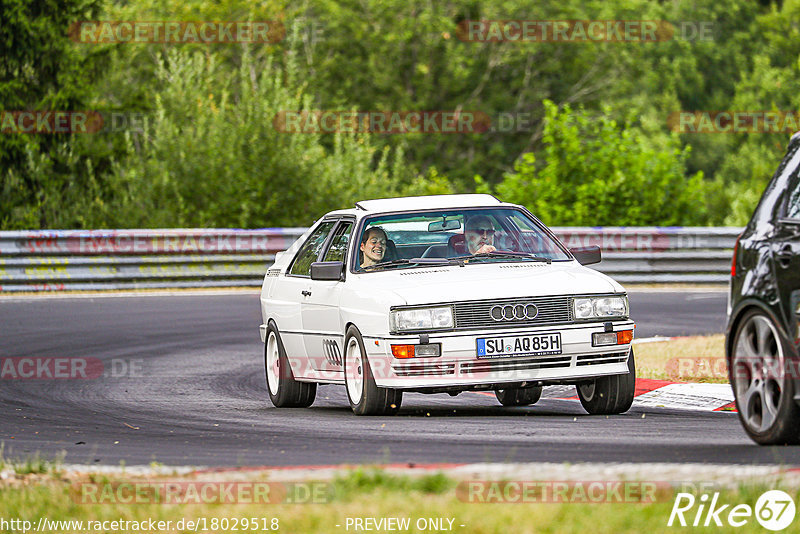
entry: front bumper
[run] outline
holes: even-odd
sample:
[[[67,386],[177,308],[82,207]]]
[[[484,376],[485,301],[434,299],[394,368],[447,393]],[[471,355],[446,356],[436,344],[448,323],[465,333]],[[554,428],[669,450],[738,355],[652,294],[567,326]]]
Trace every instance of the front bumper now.
[[[592,346],[592,334],[606,331],[603,322],[579,324],[542,326],[535,328],[429,334],[429,343],[441,343],[441,356],[400,359],[392,357],[391,344],[420,344],[420,335],[411,335],[384,337],[364,337],[365,346],[376,386],[399,389],[452,388],[499,384],[524,383],[540,384],[578,381],[602,376],[628,373],[627,361],[631,344],[624,344],[598,347]],[[561,333],[562,353],[557,355],[527,356],[523,355],[490,359],[477,358],[477,338],[553,333]],[[635,326],[631,320],[612,321],[613,331],[632,330]]]

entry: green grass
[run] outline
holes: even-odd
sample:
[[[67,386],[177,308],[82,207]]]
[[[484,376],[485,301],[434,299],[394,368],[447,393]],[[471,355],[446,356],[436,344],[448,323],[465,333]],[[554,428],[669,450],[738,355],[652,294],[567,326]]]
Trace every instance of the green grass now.
[[[333,481],[332,492],[338,498],[346,498],[350,496],[380,490],[404,492],[417,492],[429,494],[442,494],[455,487],[456,482],[441,473],[417,477],[398,476],[390,474],[381,469],[358,468],[351,471],[345,476],[340,476]]]
[[[725,362],[724,335],[679,337],[669,340],[634,345],[637,373],[637,377],[685,382],[728,383],[727,366]]]
[[[13,468],[16,474],[20,475],[33,474],[44,474],[51,473],[56,474],[60,472],[60,468],[63,456],[58,456],[53,461],[42,458],[37,452],[34,456],[26,458],[25,460],[13,463]]]
[[[52,460],[45,459],[37,452],[34,456],[29,456],[22,460],[9,459],[5,457],[5,443],[0,443],[0,471],[11,468],[17,475],[40,474],[58,474],[61,470],[64,454],[59,454]]]
[[[281,532],[315,533],[348,532],[345,527],[348,518],[411,517],[412,527],[408,532],[420,532],[412,526],[420,518],[452,518],[454,532],[475,533],[635,533],[646,532],[650,534],[691,529],[667,525],[675,497],[668,493],[655,503],[606,504],[560,503],[489,504],[465,502],[463,495],[456,492],[457,481],[439,473],[413,478],[365,468],[355,470],[334,480],[332,484],[332,500],[324,504],[102,504],[89,505],[80,504],[70,483],[51,477],[33,474],[26,475],[30,483],[18,484],[0,481],[0,517],[26,519],[35,523],[41,516],[53,520],[112,520],[121,518],[134,521],[153,519],[176,522],[181,519],[211,518],[278,518]],[[761,493],[774,487],[763,485],[722,491],[718,503],[754,505]],[[79,481],[116,482],[131,480],[127,478],[101,476],[93,477],[84,476]],[[766,532],[754,518],[736,532]],[[799,503],[800,495],[796,489],[788,492]],[[726,531],[732,528],[701,528],[708,531]],[[696,508],[685,516],[692,519]]]

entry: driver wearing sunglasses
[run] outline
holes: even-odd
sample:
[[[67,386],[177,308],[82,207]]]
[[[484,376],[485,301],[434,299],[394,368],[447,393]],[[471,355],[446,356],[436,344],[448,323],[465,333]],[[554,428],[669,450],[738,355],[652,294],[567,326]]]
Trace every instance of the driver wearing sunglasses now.
[[[494,244],[494,238],[495,230],[491,220],[488,216],[482,215],[478,215],[467,220],[465,227],[465,237],[468,253],[473,254],[492,252],[497,250]]]

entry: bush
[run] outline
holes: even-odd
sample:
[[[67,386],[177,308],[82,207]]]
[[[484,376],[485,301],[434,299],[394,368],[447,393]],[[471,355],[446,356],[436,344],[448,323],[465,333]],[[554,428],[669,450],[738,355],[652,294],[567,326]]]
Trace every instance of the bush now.
[[[626,125],[622,126],[607,116],[592,117],[583,110],[573,111],[568,105],[560,110],[553,102],[545,100],[546,115],[543,137],[542,161],[540,165],[533,153],[524,154],[516,163],[514,172],[506,175],[495,191],[504,200],[526,205],[548,225],[619,225],[696,225],[705,223],[704,192],[707,188],[700,172],[685,178],[685,162],[689,148],[681,150],[677,136],[669,137],[662,149],[652,149],[639,131]]]
[[[246,53],[237,71],[218,67],[214,54],[172,52],[157,66],[158,89],[155,93],[155,111],[141,138],[131,133],[127,158],[116,165],[110,187],[120,194],[104,214],[109,225],[119,227],[246,227],[307,225],[328,210],[350,206],[359,199],[396,195],[401,181],[410,182],[410,172],[402,163],[402,150],[377,150],[367,136],[349,133],[330,134],[334,139],[324,139],[322,134],[284,133],[275,128],[272,121],[281,110],[306,110],[311,107],[290,67],[284,74],[267,59],[258,64]]]

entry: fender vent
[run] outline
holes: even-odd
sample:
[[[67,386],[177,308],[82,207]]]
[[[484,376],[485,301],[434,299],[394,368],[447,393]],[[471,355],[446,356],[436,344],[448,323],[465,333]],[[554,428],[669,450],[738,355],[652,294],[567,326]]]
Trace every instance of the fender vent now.
[[[333,365],[338,366],[342,366],[342,358],[340,350],[336,341],[332,339],[323,339],[323,349],[325,354],[325,358],[327,362]]]

